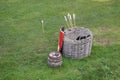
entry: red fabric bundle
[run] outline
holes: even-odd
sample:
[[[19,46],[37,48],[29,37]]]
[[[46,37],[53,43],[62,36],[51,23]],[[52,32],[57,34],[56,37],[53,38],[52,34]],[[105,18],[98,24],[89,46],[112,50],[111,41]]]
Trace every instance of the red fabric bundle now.
[[[58,51],[61,52],[62,50],[64,38],[64,28],[62,28],[60,29],[59,38],[58,47]]]

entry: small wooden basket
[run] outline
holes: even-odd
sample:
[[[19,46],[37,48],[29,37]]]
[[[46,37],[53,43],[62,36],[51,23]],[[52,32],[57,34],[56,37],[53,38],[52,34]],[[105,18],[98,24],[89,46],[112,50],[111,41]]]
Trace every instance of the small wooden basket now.
[[[52,51],[54,52],[49,53],[48,59],[48,63],[49,67],[56,68],[54,67],[58,67],[62,65],[62,58],[61,53],[57,51]]]

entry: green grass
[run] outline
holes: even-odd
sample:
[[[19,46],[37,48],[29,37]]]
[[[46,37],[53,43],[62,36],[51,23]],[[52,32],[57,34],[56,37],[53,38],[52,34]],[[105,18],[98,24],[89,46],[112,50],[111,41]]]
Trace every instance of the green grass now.
[[[118,0],[70,0],[34,0],[0,0],[0,80],[119,80],[120,78],[120,72],[119,74],[120,68],[120,50],[119,52],[120,46],[120,36],[119,38],[120,32],[120,4],[119,6],[120,1]],[[63,16],[67,14],[68,12],[71,13],[75,13],[77,17],[76,20],[77,26],[83,26],[90,29],[92,31],[94,36],[93,43],[92,51],[90,56],[81,60],[74,60],[67,58],[63,57],[63,65],[59,68],[53,69],[48,67],[47,62],[47,57],[49,52],[57,50],[57,46],[59,31],[59,27],[62,26],[66,26]],[[45,34],[42,33],[41,23],[40,23],[42,19],[44,20],[45,32]]]

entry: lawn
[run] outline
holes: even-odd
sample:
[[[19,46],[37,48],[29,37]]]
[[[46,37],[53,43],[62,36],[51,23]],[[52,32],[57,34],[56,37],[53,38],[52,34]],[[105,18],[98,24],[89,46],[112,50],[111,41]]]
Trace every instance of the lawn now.
[[[120,1],[118,0],[0,0],[0,80],[120,80],[120,4],[119,6]],[[49,68],[47,64],[47,60],[48,54],[52,51],[56,51],[57,49],[57,45],[60,25],[66,27],[65,21],[63,16],[68,14],[69,13],[75,13],[76,15],[76,22],[78,27],[82,27],[83,26],[90,29],[93,33],[94,36],[93,43],[92,51],[90,56],[80,60],[75,60],[64,57],[63,58],[63,65],[60,67],[55,69],[51,68]],[[45,21],[44,22],[45,33],[42,33],[41,19]]]

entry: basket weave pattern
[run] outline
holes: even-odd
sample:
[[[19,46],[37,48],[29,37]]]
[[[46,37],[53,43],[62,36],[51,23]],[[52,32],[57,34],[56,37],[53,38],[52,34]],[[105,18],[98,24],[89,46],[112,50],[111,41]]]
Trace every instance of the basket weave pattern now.
[[[65,57],[69,57],[73,59],[82,59],[82,58],[90,55],[91,51],[92,44],[92,40],[93,36],[91,31],[89,29],[81,27],[82,28],[71,28],[67,30],[65,30],[65,34],[63,48],[63,53]]]

